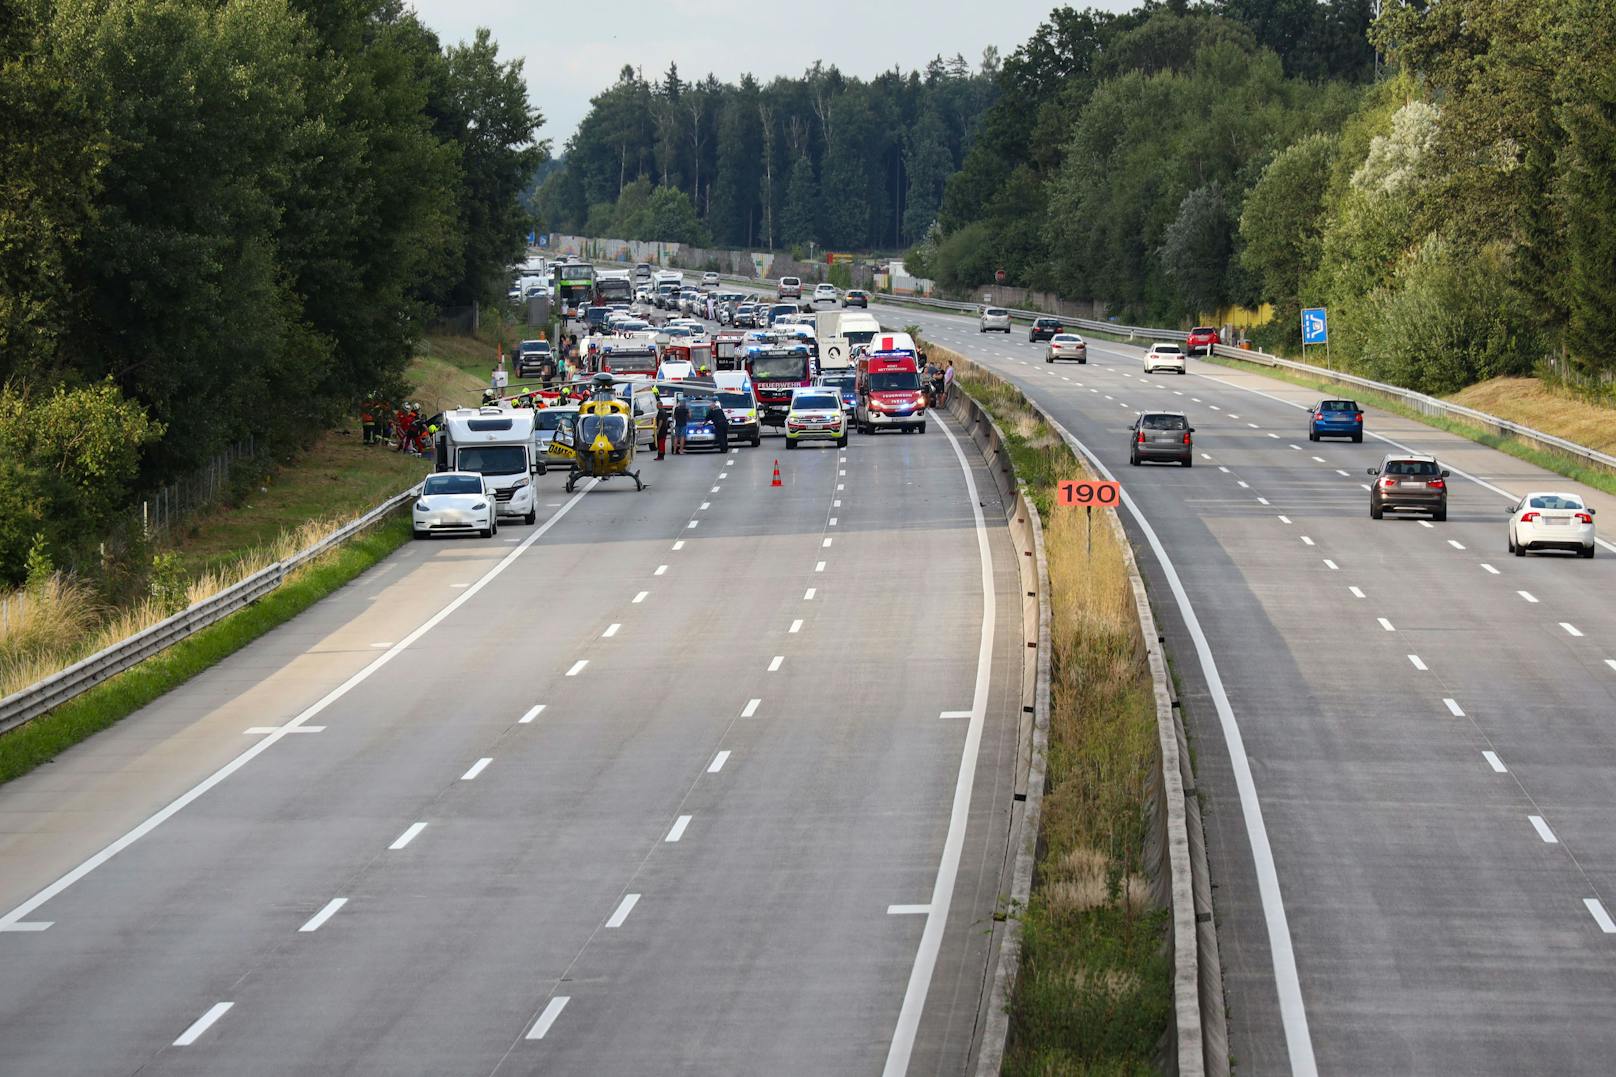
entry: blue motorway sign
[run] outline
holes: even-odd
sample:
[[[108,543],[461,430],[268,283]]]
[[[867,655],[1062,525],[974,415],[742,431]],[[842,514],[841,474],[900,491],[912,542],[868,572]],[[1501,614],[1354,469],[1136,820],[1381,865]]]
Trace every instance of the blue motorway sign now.
[[[1325,308],[1308,308],[1301,311],[1303,344],[1323,344],[1328,342],[1327,312]]]

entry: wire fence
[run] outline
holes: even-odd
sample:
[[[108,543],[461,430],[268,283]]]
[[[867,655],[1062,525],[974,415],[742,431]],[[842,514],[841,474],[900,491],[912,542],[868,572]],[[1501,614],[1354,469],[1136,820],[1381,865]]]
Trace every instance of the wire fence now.
[[[257,464],[268,454],[269,446],[250,434],[239,442],[227,448],[191,474],[161,487],[142,500],[136,512],[142,534],[149,538],[161,535],[186,517],[217,502],[232,490],[232,477],[247,463]]]

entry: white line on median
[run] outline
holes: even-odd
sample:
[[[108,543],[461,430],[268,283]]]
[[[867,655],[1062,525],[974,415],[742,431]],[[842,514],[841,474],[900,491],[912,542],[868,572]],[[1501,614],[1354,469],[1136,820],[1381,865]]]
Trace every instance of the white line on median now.
[[[427,822],[415,822],[388,847],[390,851],[401,850],[410,844],[427,826]]]
[[[1610,934],[1616,933],[1616,922],[1613,922],[1600,900],[1596,898],[1586,898],[1583,903],[1593,917],[1603,933]]]
[[[325,923],[342,907],[348,902],[346,896],[333,899],[299,928],[299,933],[310,933],[316,931]]]
[[[208,1028],[233,1007],[234,1003],[229,1001],[216,1003],[190,1026],[185,1031],[179,1038],[174,1041],[173,1046],[188,1046],[195,1042]]]
[[[1458,717],[1464,717],[1465,713],[1456,701],[1451,698],[1444,698],[1443,702],[1453,716]]]
[[[480,774],[492,761],[492,757],[483,757],[476,761],[461,777],[461,781],[471,781],[476,779]]]
[[[1557,838],[1541,816],[1528,815],[1529,821],[1540,837],[1546,844],[1559,844]]]
[[[968,461],[954,433],[943,423],[940,427],[953,449],[963,476],[976,533],[982,593],[981,623],[972,708],[955,785],[949,824],[933,889],[932,898],[884,1067],[884,1077],[903,1077],[907,1073],[926,998],[940,952],[965,840],[977,762],[989,697],[997,603],[991,548],[977,486]]]
[[[552,998],[525,1038],[531,1040],[538,1040],[543,1039],[570,1000],[570,996],[557,996]]]
[[[707,773],[711,774],[715,774],[721,771],[731,755],[731,751],[724,750],[717,753],[707,769]]]
[[[565,676],[570,677],[578,675],[588,664],[590,660],[584,659],[580,659],[566,672]]]
[[[684,833],[692,817],[691,815],[680,815],[664,839],[665,843],[675,843],[679,841]]]
[[[530,707],[518,721],[521,724],[530,724],[546,709],[546,705],[541,704]]]
[[[637,903],[641,895],[637,893],[630,893],[625,895],[605,925],[606,928],[617,928],[621,926]]]
[[[1507,768],[1495,752],[1485,749],[1482,753],[1492,770],[1498,773],[1508,773]]]

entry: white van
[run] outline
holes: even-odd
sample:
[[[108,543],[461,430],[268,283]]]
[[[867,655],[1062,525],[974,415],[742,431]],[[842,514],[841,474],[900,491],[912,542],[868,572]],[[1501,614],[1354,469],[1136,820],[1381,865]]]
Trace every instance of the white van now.
[[[855,347],[870,345],[872,340],[882,332],[878,319],[864,311],[826,311],[816,315],[816,328],[820,350],[819,361],[822,370],[849,368],[852,364],[852,352]]]

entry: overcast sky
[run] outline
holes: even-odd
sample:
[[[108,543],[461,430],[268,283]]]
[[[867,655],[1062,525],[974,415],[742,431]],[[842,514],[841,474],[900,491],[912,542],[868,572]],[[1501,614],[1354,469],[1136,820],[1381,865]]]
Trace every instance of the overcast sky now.
[[[847,74],[870,78],[896,65],[904,71],[920,68],[934,56],[962,54],[975,68],[987,44],[1007,55],[1030,35],[1056,5],[1054,0],[859,0],[791,0],[786,4],[708,0],[632,0],[616,3],[557,3],[546,0],[412,0],[418,13],[446,44],[470,38],[478,26],[489,27],[503,57],[523,56],[532,100],[547,119],[541,132],[558,154],[589,108],[589,99],[612,84],[625,61],[642,69],[649,80],[676,62],[683,79],[700,79],[710,72],[723,81],[733,81],[746,71],[766,82],[776,75],[798,76],[817,58]],[[1137,0],[1084,0],[1074,6],[1124,10],[1137,6]]]

